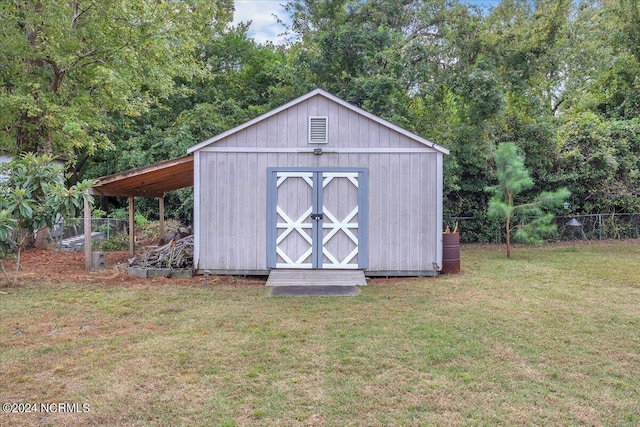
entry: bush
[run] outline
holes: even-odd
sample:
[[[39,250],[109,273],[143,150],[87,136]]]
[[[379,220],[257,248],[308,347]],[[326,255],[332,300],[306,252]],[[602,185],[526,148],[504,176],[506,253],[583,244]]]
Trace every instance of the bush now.
[[[149,222],[149,220],[143,215],[138,213],[134,215],[134,220],[136,225],[140,227],[142,227],[146,226]]]
[[[104,241],[100,245],[100,250],[107,252],[121,251],[125,251],[129,249],[129,236],[125,233],[120,233]]]
[[[114,219],[120,219],[127,220],[128,218],[128,210],[125,208],[117,208],[119,209],[114,209],[110,211],[109,216]]]

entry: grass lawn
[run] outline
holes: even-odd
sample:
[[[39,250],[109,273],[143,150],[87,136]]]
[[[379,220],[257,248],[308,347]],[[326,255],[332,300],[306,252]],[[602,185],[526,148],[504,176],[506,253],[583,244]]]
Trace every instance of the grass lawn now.
[[[53,413],[0,413],[0,426],[91,425],[331,426],[450,425],[638,426],[640,422],[640,241],[573,246],[515,249],[513,259],[507,260],[501,247],[462,246],[462,274],[423,279],[373,280],[357,298],[268,298],[263,282],[240,286],[222,282],[184,286],[171,285],[109,286],[86,283],[35,283],[24,280],[20,287],[0,289],[0,403],[70,403]]]

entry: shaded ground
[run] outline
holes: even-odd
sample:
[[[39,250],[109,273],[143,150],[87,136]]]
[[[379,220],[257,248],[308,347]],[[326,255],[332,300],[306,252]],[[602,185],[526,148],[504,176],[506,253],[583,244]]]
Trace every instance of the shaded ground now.
[[[128,275],[127,270],[128,252],[105,252],[105,269],[88,272],[85,271],[85,265],[84,254],[80,252],[70,252],[51,250],[37,250],[33,249],[23,253],[21,259],[21,267],[19,277],[20,281],[30,282],[42,280],[58,282],[92,283],[112,285],[133,285],[170,284],[186,286],[198,286],[203,284],[204,276],[199,276],[188,279],[172,279],[160,277],[146,279]],[[262,284],[263,280],[256,278],[247,278],[228,276],[212,276],[207,278],[207,283],[239,284]],[[14,263],[10,261],[5,263],[6,272],[12,277],[13,273]],[[0,279],[0,287],[5,278]]]

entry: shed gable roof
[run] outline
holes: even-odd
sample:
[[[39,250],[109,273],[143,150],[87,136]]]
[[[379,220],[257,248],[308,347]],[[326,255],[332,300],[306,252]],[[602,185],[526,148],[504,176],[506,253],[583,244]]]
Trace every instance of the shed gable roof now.
[[[217,142],[244,129],[250,127],[309,99],[319,95],[379,124],[407,137],[407,138],[424,145],[444,154],[449,154],[449,150],[415,134],[404,129],[347,102],[321,89],[316,89],[281,106],[240,125],[199,143],[189,148],[186,153],[190,154]]]

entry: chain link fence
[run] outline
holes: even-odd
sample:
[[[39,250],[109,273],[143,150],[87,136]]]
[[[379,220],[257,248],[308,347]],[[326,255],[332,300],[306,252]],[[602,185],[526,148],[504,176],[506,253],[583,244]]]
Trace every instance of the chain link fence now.
[[[549,242],[584,240],[632,239],[640,237],[640,214],[617,213],[615,214],[592,214],[568,216],[556,216],[553,221],[556,225],[556,231],[546,238]],[[445,226],[453,227],[455,223],[459,224],[461,242],[468,243],[504,243],[505,237],[504,227],[501,223],[489,220],[485,217],[450,217],[445,219]],[[81,250],[84,242],[84,228],[82,218],[56,224],[51,231],[51,237],[55,239],[59,249],[74,250]],[[128,232],[128,221],[124,219],[102,218],[92,218],[91,223],[92,239],[96,241],[108,240],[118,234]],[[575,218],[580,225],[569,225],[571,218]],[[526,224],[528,218],[516,220],[522,225]]]
[[[640,214],[616,213],[614,214],[593,214],[560,216],[554,217],[553,223],[556,224],[556,231],[546,238],[549,242],[584,240],[632,239],[640,237]],[[505,238],[504,225],[499,223],[489,221],[484,217],[451,217],[445,219],[445,226],[458,223],[462,243],[504,243]],[[529,219],[525,218],[515,220],[522,225],[526,224]],[[577,222],[569,221],[574,218]]]
[[[82,217],[64,221],[62,220],[55,224],[51,231],[51,237],[56,241],[58,249],[63,250],[82,250],[84,243],[84,226]],[[92,218],[91,223],[91,228],[92,240],[99,242],[110,239],[119,233],[128,233],[128,221],[124,219],[102,218]]]

